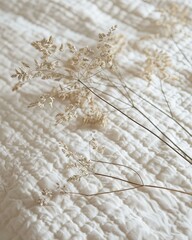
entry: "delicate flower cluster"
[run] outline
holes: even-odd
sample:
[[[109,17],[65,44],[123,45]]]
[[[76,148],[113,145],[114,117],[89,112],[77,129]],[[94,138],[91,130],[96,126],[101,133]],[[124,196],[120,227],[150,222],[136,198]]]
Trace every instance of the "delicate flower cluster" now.
[[[71,152],[66,145],[63,145],[62,149],[65,154],[69,159],[70,157],[70,162],[71,163],[67,164],[67,168],[71,169],[75,169],[77,172],[77,174],[75,174],[69,178],[68,179],[67,181],[69,182],[78,181],[83,177],[87,176],[93,173],[94,168],[93,163],[92,161],[88,159],[84,156],[76,153]]]
[[[37,200],[37,202],[40,206],[44,206],[48,204],[50,200],[51,200],[56,196],[60,194],[66,194],[66,187],[64,186],[60,186],[60,184],[58,183],[56,183],[56,188],[53,190],[52,190],[45,188],[44,188],[41,192],[42,197],[41,195]]]
[[[84,177],[95,174],[94,173],[94,162],[88,159],[84,156],[80,154],[73,152],[69,150],[68,146],[61,142],[60,147],[62,151],[69,160],[71,162],[65,165],[66,168],[71,170],[72,169],[75,174],[74,174],[67,179],[67,182],[71,182],[80,181],[82,177]],[[62,186],[58,183],[56,183],[57,187],[53,189],[43,188],[41,192],[41,196],[37,199],[37,203],[41,206],[44,206],[48,204],[55,197],[60,194],[68,194],[67,186],[65,185]],[[103,151],[103,147],[101,148],[98,142],[93,137],[89,143],[90,146],[92,150],[99,151]]]
[[[151,81],[153,76],[154,75],[160,78],[161,79],[165,79],[168,75],[167,69],[172,65],[170,57],[165,52],[157,50],[151,51],[153,50],[146,50],[146,56],[147,58],[144,65],[144,78],[147,80]]]
[[[117,26],[112,26],[107,33],[100,33],[99,36],[98,42],[94,48],[86,47],[78,49],[71,43],[67,43],[65,48],[63,44],[55,44],[52,37],[31,43],[32,45],[40,54],[40,58],[35,60],[35,65],[31,65],[23,62],[21,67],[15,70],[15,74],[11,76],[19,80],[13,88],[13,91],[17,90],[30,80],[32,79],[39,78],[45,80],[54,80],[56,85],[50,92],[42,94],[38,99],[30,104],[29,107],[43,107],[47,104],[53,106],[54,99],[59,99],[63,103],[63,112],[58,113],[56,116],[56,124],[60,124],[67,121],[74,119],[81,115],[85,124],[97,124],[105,126],[107,121],[107,116],[99,106],[95,100],[94,96],[80,81],[80,80],[86,83],[89,87],[93,80],[97,77],[99,82],[99,74],[103,71],[107,71],[113,69],[113,67],[116,56],[126,43],[123,36],[114,33]]]
[[[98,124],[105,127],[107,123],[108,118],[106,117],[108,117],[106,113],[104,113],[101,109],[94,105],[92,105],[88,111],[85,111],[85,114],[83,119],[84,123],[89,124],[91,124],[98,125]]]
[[[95,88],[96,83],[99,87],[107,79],[106,86],[112,79],[101,75],[105,70],[108,74],[117,70],[116,63],[117,54],[122,50],[126,43],[125,38],[121,35],[115,34],[116,26],[112,26],[107,33],[100,33],[98,37],[98,41],[95,47],[86,47],[78,49],[72,43],[62,44],[55,44],[52,37],[33,42],[32,45],[40,54],[40,58],[34,60],[35,64],[30,64],[23,62],[21,67],[15,70],[15,74],[11,76],[19,81],[13,87],[14,92],[31,80],[37,78],[54,81],[55,85],[49,92],[45,92],[35,101],[30,104],[29,107],[38,107],[42,108],[49,104],[52,107],[56,99],[63,103],[62,111],[56,114],[56,124],[61,124],[67,121],[81,117],[84,123],[89,124],[97,124],[105,126],[108,119],[107,113],[100,107],[99,103],[95,100],[95,96],[91,90]],[[130,181],[116,177],[95,172],[94,167],[94,161],[82,155],[70,151],[66,145],[61,145],[62,149],[69,161],[66,167],[74,170],[72,175],[67,179],[67,183],[78,181],[83,177],[95,175],[123,181],[132,184]],[[154,75],[162,80],[169,77],[168,70],[171,65],[171,59],[165,52],[157,50],[146,50],[146,56],[147,58],[144,65],[144,78],[151,81]],[[172,29],[179,23],[188,24],[189,20],[189,12],[183,8],[181,10],[179,5],[172,4],[167,8],[160,10],[162,19],[157,23],[165,28],[170,35]],[[49,201],[59,194],[69,194],[65,186],[60,186],[57,182],[57,188],[53,190],[45,188],[40,192],[42,196],[38,199],[38,203],[42,206],[47,205]],[[171,144],[167,144],[173,150],[189,162],[184,151],[177,146],[158,126],[156,128],[163,136],[177,148],[172,147]],[[165,140],[145,126],[136,121],[131,119],[127,114],[122,114],[135,123],[147,130],[164,143],[166,144]],[[104,149],[97,142],[94,137],[89,143],[93,150],[102,153]],[[134,186],[155,188],[155,186],[144,184],[139,174],[134,169],[141,180],[141,184],[133,183]],[[138,110],[140,114],[151,122],[155,126],[155,125],[145,114],[132,104],[134,110]],[[162,88],[161,88],[168,106],[171,114],[171,109]],[[126,84],[122,84],[127,93],[129,93],[129,88],[125,88]],[[114,109],[118,110],[116,106],[109,103]],[[122,163],[114,165],[123,167]],[[115,81],[110,84],[116,86]],[[127,97],[132,101],[127,94]],[[157,186],[157,188],[164,188]],[[131,169],[130,167],[125,167]]]
[[[95,151],[99,153],[103,153],[105,149],[103,146],[101,146],[95,138],[92,138],[89,142],[90,147]]]
[[[162,32],[168,36],[178,33],[182,31],[182,27],[190,24],[191,22],[191,13],[189,7],[182,3],[183,4],[175,3],[167,3],[166,0],[164,5],[163,3],[163,7],[158,9],[158,10],[161,14],[161,16],[159,20],[157,21],[156,22],[157,25],[162,27]]]

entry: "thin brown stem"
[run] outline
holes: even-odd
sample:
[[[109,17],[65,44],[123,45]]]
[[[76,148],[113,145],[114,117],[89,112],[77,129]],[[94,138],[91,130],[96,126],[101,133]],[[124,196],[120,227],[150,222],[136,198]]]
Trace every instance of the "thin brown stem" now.
[[[131,190],[142,187],[140,186],[135,186],[137,187],[132,187],[123,189],[108,191],[95,193],[91,194],[80,193],[74,192],[66,192],[66,194],[77,195],[86,196],[84,197],[89,197],[103,195],[114,193],[117,193],[125,191]]]
[[[163,95],[163,96],[168,108],[172,118],[174,118],[173,115],[170,105],[167,98],[163,87],[162,81],[160,78],[160,85],[161,91]]]
[[[108,175],[99,173],[95,173],[93,174],[98,176],[110,178],[124,182],[126,182],[130,184],[135,185],[139,187],[153,188],[166,190],[185,194],[192,196],[192,192],[188,192],[181,190],[165,187],[155,185],[143,184],[136,183],[128,180],[122,179],[118,177]]]
[[[125,87],[131,92],[135,95],[139,97],[139,98],[147,103],[157,110],[161,112],[161,113],[165,115],[172,120],[178,125],[191,137],[192,137],[192,133],[189,132],[188,129],[187,129],[180,123],[179,123],[175,117],[170,115],[166,112],[160,108],[155,104],[151,102],[147,99],[142,96],[132,89],[126,85],[126,84],[125,82]],[[102,92],[102,93],[107,95],[127,105],[131,106],[131,105],[105,92],[94,87],[90,87],[93,88],[98,91]],[[114,85],[115,84],[104,84],[93,82],[95,84],[102,85],[110,87],[113,87]],[[118,85],[118,84],[116,85],[117,87]]]
[[[188,134],[192,137],[192,134],[183,126],[172,116],[171,116],[166,112],[159,108],[159,107],[148,100],[140,95],[140,94],[137,93],[133,90],[127,86],[126,86],[129,90],[130,91],[134,94],[140,98],[144,101],[146,102],[162,113],[164,114],[171,119],[176,123]]]
[[[173,42],[177,48],[184,58],[188,64],[188,65],[191,69],[192,65],[192,64],[189,60],[185,54],[181,49],[177,43],[174,39],[173,35],[170,36]]]
[[[141,177],[139,173],[132,168],[127,166],[123,164],[115,163],[108,162],[99,160],[91,160],[95,162],[100,162],[101,163],[113,165],[122,167],[127,168],[131,170],[136,173],[140,180],[143,186],[144,184],[143,179]]]
[[[127,188],[116,190],[101,192],[90,194],[81,193],[73,192],[65,192],[68,194],[75,195],[79,195],[87,197],[91,197],[95,196],[104,195],[108,194],[115,193],[123,192],[136,189],[141,188],[154,188],[158,189],[165,190],[172,192],[175,192],[187,195],[192,196],[192,192],[186,192],[181,190],[169,188],[153,185],[138,185],[138,186]]]
[[[173,117],[175,116],[171,116],[166,112],[164,111],[156,105],[151,102],[145,98],[140,95],[130,88],[126,86],[126,88],[130,91],[135,95],[139,97],[139,98],[147,103],[165,115],[172,120],[182,128],[188,135],[192,137],[192,134],[182,125]],[[112,98],[122,103],[131,107],[132,107],[132,105],[116,97],[111,95],[112,94],[108,94],[108,93],[101,90],[95,87],[89,86],[91,88],[102,93],[102,94],[107,95]],[[105,86],[113,87],[113,85],[107,84],[106,83]],[[96,83],[98,84],[102,85],[100,83]],[[102,84],[103,85],[105,84]]]
[[[181,150],[179,151],[183,153],[181,154],[184,154],[188,159],[192,161],[192,158],[187,154],[177,145],[161,130],[158,126],[159,125],[154,124],[150,118],[146,116],[146,114],[141,111],[138,107],[134,106],[133,108],[137,110],[140,114],[150,122],[162,135],[167,139],[179,150]]]
[[[128,180],[113,176],[105,174],[97,173],[99,172],[97,172],[92,173],[97,176],[106,177],[106,178],[110,178],[124,182],[134,185],[141,186],[142,185],[143,187],[143,184],[139,184]]]
[[[106,99],[102,97],[91,89],[91,88],[86,85],[88,84],[86,84],[80,79],[77,80],[84,86],[92,93],[101,100],[119,112],[133,122],[142,128],[149,132],[156,137],[161,141],[168,146],[175,152],[179,155],[189,163],[192,164],[192,162],[190,161],[179,152],[163,139],[151,130],[135,120],[131,117],[119,109],[114,105],[106,100]]]
[[[192,158],[187,154],[177,145],[160,129],[158,125],[154,124],[152,120],[142,111],[137,107],[136,106],[134,103],[133,106],[133,108],[136,110],[146,119],[157,129],[160,133],[174,145],[179,151],[183,154],[191,161],[192,161]],[[126,87],[125,83],[123,83],[121,74],[120,73],[117,67],[116,66],[117,73],[117,77],[121,83],[124,89],[126,89]],[[130,95],[128,95],[128,99],[130,99]],[[169,105],[167,101],[168,107]],[[170,109],[170,113],[172,113],[171,111]],[[133,101],[131,102],[133,103]],[[162,90],[163,92],[163,89]]]

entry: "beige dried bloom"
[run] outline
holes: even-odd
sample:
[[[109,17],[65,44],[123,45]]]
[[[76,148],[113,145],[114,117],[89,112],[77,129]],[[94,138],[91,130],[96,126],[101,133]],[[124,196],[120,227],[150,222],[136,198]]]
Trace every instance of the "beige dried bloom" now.
[[[53,194],[54,193],[50,190],[46,188],[45,187],[42,191],[42,195],[47,196],[51,198],[52,198]]]
[[[69,182],[74,181],[79,181],[81,178],[89,175],[92,174],[92,173],[94,169],[93,162],[89,159],[83,155],[77,153],[70,150],[69,150],[68,146],[62,143],[60,143],[60,146],[62,150],[65,155],[69,160],[69,164],[68,162],[65,166],[66,169],[72,169],[76,172],[70,177],[69,177],[67,181]]]
[[[13,78],[17,78],[19,80],[12,89],[13,91],[17,90],[25,84],[31,79],[40,78],[44,80],[47,79],[60,80],[60,79],[65,77],[64,73],[57,72],[59,65],[59,63],[55,55],[58,54],[60,48],[56,46],[53,42],[52,36],[48,39],[42,39],[41,41],[37,41],[32,43],[32,46],[40,52],[40,59],[34,59],[34,64],[29,64],[22,62],[22,66],[15,70],[15,74],[12,75]]]
[[[61,142],[60,143],[60,147],[62,151],[66,156],[66,157],[70,158],[68,157],[72,157],[75,158],[75,154],[71,151],[69,149],[67,145]]]
[[[157,25],[162,27],[162,30],[163,34],[168,36],[181,32],[183,27],[189,25],[191,22],[191,14],[189,6],[187,6],[184,4],[179,3],[175,3],[167,2],[165,0],[165,2],[162,7],[162,8],[157,9],[160,13],[160,19],[157,21],[156,22]]]
[[[47,58],[56,51],[57,47],[53,42],[53,39],[51,35],[49,38],[50,39],[45,39],[45,38],[39,41],[36,41],[32,43],[32,46],[36,49],[42,54],[42,58]]]
[[[79,174],[74,174],[72,177],[68,178],[68,182],[73,181],[79,181],[81,178],[89,175],[92,174],[94,167],[93,169],[93,165],[91,161],[92,160],[89,160],[84,156],[76,154],[76,158],[72,160],[74,161],[73,162],[67,165],[69,166],[66,167],[70,168],[74,168],[77,172]]]
[[[41,191],[41,195],[43,195],[37,199],[37,203],[41,206],[46,206],[51,199],[52,199],[53,195],[53,191],[46,188],[45,188]]]
[[[76,107],[75,109],[72,105],[71,107],[67,107],[64,113],[58,113],[55,118],[56,118],[56,126],[57,124],[61,124],[63,123],[71,120],[77,118],[77,114]]]
[[[14,74],[10,77],[15,78],[17,78],[19,80],[14,86],[12,89],[13,91],[17,91],[20,87],[22,87],[27,80],[30,79],[30,75],[28,71],[25,70],[27,69],[22,69],[21,67],[15,70],[15,74]]]
[[[106,127],[107,120],[107,116],[99,106],[94,96],[79,80],[83,81],[89,86],[97,76],[97,82],[104,80],[99,78],[99,74],[103,71],[110,71],[113,67],[114,62],[117,55],[124,46],[126,42],[124,36],[115,34],[116,26],[112,26],[107,33],[100,33],[98,41],[95,47],[84,47],[79,49],[71,43],[67,43],[66,47],[62,44],[55,44],[52,36],[47,39],[41,39],[43,40],[33,42],[32,45],[40,54],[40,58],[34,60],[35,64],[22,63],[22,67],[15,70],[15,74],[12,75],[13,78],[17,78],[18,82],[13,87],[13,91],[17,90],[32,79],[39,78],[39,79],[55,81],[55,86],[49,93],[44,93],[35,101],[30,104],[29,107],[38,107],[42,108],[49,104],[52,107],[55,100],[57,99],[64,103],[62,112],[59,112],[56,116],[56,124],[61,124],[81,116],[85,124],[98,124]]]
[[[98,153],[103,153],[105,149],[102,145],[101,147],[101,143],[100,145],[99,142],[94,138],[92,138],[89,142],[90,147],[95,151],[100,152]]]
[[[146,56],[147,58],[144,65],[144,77],[145,79],[150,81],[152,80],[152,76],[154,75],[162,79],[163,79],[168,76],[168,74],[167,69],[172,65],[171,60],[167,53],[164,52],[159,50],[153,50],[155,51],[150,50],[146,50]]]
[[[107,121],[108,119],[106,114],[100,111],[102,110],[98,109],[94,110],[96,109],[91,110],[85,114],[83,119],[84,123],[88,124],[92,124],[101,126],[105,127],[107,125]]]
[[[49,94],[45,94],[39,97],[39,99],[32,103],[28,105],[29,108],[34,107],[38,107],[42,108],[46,106],[45,105],[46,103],[52,107],[53,106],[53,102],[55,98],[54,99],[54,95],[53,97],[51,93]]]
[[[95,170],[94,165],[95,167],[95,162],[89,159],[85,156],[76,152],[70,150],[66,144],[62,142],[59,143],[60,148],[65,155],[68,159],[69,161],[64,166],[65,169],[69,169],[70,171],[70,177],[66,178],[68,184],[69,183],[80,181],[83,177],[91,176],[89,175],[95,175]],[[46,187],[41,190],[41,193],[39,197],[36,201],[38,205],[42,206],[46,206],[47,205],[52,201],[53,201],[56,196],[62,194],[69,194],[72,192],[68,190],[70,189],[70,185],[61,185],[58,183],[56,183],[56,187],[52,187],[52,189]],[[99,151],[101,148],[99,144],[96,140],[96,139],[92,138],[90,142],[90,144],[92,147],[92,149]],[[71,171],[72,171],[72,175],[71,175]]]
[[[59,194],[64,194],[68,193],[66,191],[66,186],[64,185],[62,186],[58,183],[56,183],[56,188],[52,189],[52,190],[47,188],[43,188],[41,192],[41,195],[37,200],[38,205],[43,206],[49,205],[48,204],[53,198]]]
[[[48,199],[44,197],[42,197],[37,200],[38,205],[42,206],[46,206],[48,203]]]

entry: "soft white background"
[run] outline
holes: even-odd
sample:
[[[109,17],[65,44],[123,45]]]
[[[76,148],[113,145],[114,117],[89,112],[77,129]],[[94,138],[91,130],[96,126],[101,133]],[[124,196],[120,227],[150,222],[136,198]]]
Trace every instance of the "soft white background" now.
[[[172,41],[160,39],[146,43],[137,41],[142,37],[155,32],[153,26],[154,8],[153,4],[138,0],[103,1],[89,0],[74,0],[70,1],[64,0],[39,1],[31,0],[0,0],[0,106],[0,236],[0,240],[90,240],[108,239],[113,240],[123,239],[136,240],[183,240],[192,239],[191,225],[192,221],[191,197],[166,191],[142,189],[121,193],[89,198],[77,196],[59,196],[44,207],[38,206],[36,200],[40,195],[43,187],[54,188],[56,183],[65,183],[64,167],[66,159],[58,148],[59,141],[63,141],[73,149],[88,156],[89,152],[87,141],[91,138],[92,130],[74,123],[64,126],[54,126],[54,110],[28,109],[27,105],[34,100],[42,88],[36,82],[25,87],[17,93],[11,91],[14,81],[10,76],[20,61],[25,59],[29,60],[37,54],[29,44],[33,41],[52,35],[59,41],[73,41],[76,45],[81,46],[94,43],[99,32],[106,31],[111,26],[117,23],[119,32],[124,33],[128,41],[125,57],[119,59],[125,78],[130,80],[131,86],[144,92],[154,101],[166,109],[166,105],[160,92],[157,87],[151,86],[147,88],[145,82],[139,78],[144,58],[142,51],[145,46],[158,47],[168,52],[173,59],[174,65],[173,72],[181,80],[165,84],[167,94],[178,120],[182,122],[188,129],[192,129],[192,100],[191,96],[192,90],[192,71],[174,45]],[[98,141],[107,149],[108,154],[116,154],[114,161],[126,164],[138,171],[147,184],[153,184],[182,189],[191,189],[192,175],[190,165],[149,134],[127,120],[111,115],[107,128],[95,130]],[[154,116],[153,120],[178,144],[191,155],[191,140],[175,124],[145,105],[145,109],[149,114]],[[104,179],[86,179],[72,186],[72,190],[84,192],[94,192],[109,189],[117,189],[122,185],[118,182],[109,181],[104,189]],[[184,38],[179,41],[190,60],[192,51],[190,38]],[[115,174],[126,175],[126,171],[112,167],[101,166],[101,170]],[[112,161],[105,156],[98,156],[102,159]]]

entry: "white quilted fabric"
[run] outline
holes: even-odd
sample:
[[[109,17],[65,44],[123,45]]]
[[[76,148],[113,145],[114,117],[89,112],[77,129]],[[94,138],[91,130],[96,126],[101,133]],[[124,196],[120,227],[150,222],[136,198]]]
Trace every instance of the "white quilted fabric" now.
[[[20,61],[30,58],[36,54],[29,44],[35,40],[52,35],[58,39],[70,40],[81,46],[94,43],[99,32],[105,31],[114,24],[118,24],[118,31],[125,34],[128,40],[128,46],[120,60],[123,76],[128,79],[132,87],[146,94],[151,101],[166,109],[166,105],[161,93],[156,85],[146,86],[146,82],[140,79],[140,74],[144,57],[142,50],[145,46],[162,49],[168,52],[174,62],[172,71],[180,80],[165,84],[165,90],[175,116],[188,130],[192,130],[192,84],[191,79],[192,69],[170,39],[149,40],[139,42],[138,39],[155,31],[153,27],[154,9],[155,1],[127,0],[98,1],[94,0],[8,0],[0,0],[0,30],[1,34],[0,45],[1,49],[0,56],[0,113],[1,128],[0,139],[0,240],[96,240],[105,239],[116,240],[120,239],[137,240],[187,240],[192,239],[191,225],[192,221],[192,200],[191,196],[156,189],[142,188],[130,191],[88,198],[74,195],[59,195],[46,206],[40,206],[35,202],[44,187],[53,189],[57,182],[63,185],[66,181],[64,168],[66,159],[58,148],[58,142],[63,141],[74,150],[87,156],[90,154],[87,142],[94,131],[75,123],[64,126],[54,126],[54,118],[55,112],[51,110],[28,109],[27,106],[42,89],[42,85],[35,83],[22,88],[18,93],[12,92],[11,88],[15,82],[9,77]],[[104,129],[94,129],[96,138],[106,148],[107,154],[114,156],[92,156],[100,160],[123,163],[139,172],[146,184],[152,184],[191,191],[192,177],[191,166],[152,135],[126,119],[110,114],[108,126]],[[140,102],[141,106],[161,129],[190,155],[192,144],[190,137],[176,124],[146,104]],[[93,193],[99,191],[117,189],[128,186],[119,182],[108,179],[90,177],[72,185],[71,189],[76,192]],[[102,165],[98,165],[102,172],[138,180],[131,172],[119,167]],[[187,55],[189,59],[192,54],[191,39],[187,37],[180,40],[180,46]],[[135,117],[155,131],[149,123],[138,114],[134,114]],[[190,1],[185,1],[191,8]]]

